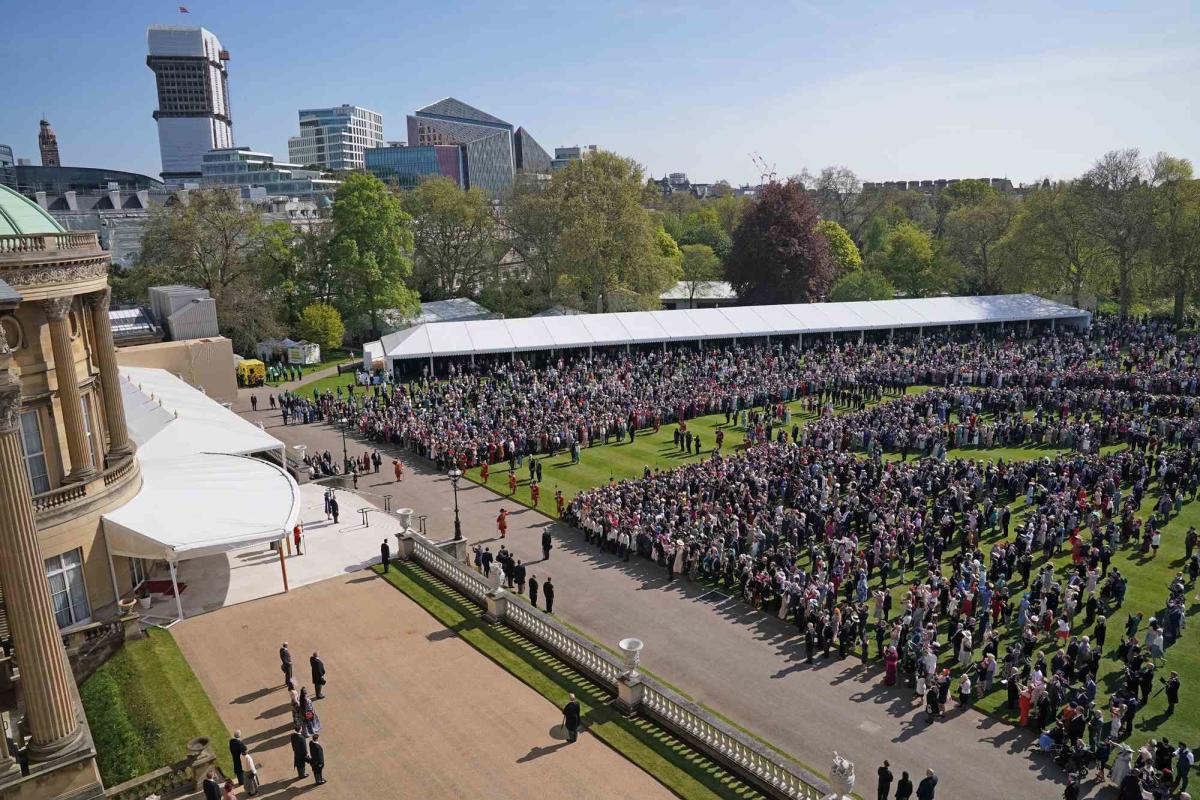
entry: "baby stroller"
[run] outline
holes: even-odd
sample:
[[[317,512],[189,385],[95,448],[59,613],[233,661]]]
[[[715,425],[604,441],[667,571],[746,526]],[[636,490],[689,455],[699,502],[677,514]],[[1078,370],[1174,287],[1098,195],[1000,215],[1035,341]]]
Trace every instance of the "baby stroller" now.
[[[1095,752],[1081,743],[1074,745],[1069,743],[1056,746],[1051,753],[1052,757],[1056,764],[1069,774],[1082,781],[1087,776],[1089,769],[1095,762]]]

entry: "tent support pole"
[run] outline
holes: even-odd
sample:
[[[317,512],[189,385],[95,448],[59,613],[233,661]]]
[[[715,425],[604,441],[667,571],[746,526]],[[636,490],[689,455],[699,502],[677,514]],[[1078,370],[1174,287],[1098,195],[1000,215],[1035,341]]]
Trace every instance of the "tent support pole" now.
[[[183,621],[184,615],[178,586],[176,566],[174,561],[168,561],[172,584],[173,593],[174,593],[178,619]]]
[[[114,595],[114,603],[119,602],[121,596],[115,572],[115,567],[111,551],[107,541],[107,537],[105,537],[105,548],[110,570],[110,574]]]
[[[860,329],[859,342],[860,346],[864,343],[865,335],[865,331],[861,330]]]
[[[286,564],[283,552],[283,547],[282,544],[276,548],[279,555],[279,559],[281,570],[283,585],[283,589],[285,593],[289,592],[289,587],[286,569]],[[285,533],[284,540],[288,539]]]

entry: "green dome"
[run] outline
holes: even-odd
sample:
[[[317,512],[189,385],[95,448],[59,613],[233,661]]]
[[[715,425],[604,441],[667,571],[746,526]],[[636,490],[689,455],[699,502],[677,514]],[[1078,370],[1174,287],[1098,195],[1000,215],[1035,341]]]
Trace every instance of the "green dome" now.
[[[66,230],[55,220],[51,214],[32,201],[6,186],[0,184],[0,235],[62,233]]]

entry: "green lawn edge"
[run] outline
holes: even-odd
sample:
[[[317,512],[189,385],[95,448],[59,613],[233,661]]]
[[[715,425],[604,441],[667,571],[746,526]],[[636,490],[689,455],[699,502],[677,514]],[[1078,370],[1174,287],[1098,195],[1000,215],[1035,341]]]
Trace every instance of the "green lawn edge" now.
[[[232,760],[225,745],[230,733],[168,630],[149,627],[144,638],[128,642],[80,685],[80,693],[97,753],[97,762],[104,785],[113,786],[184,759],[187,755],[186,742],[200,736],[210,737],[221,769],[228,775],[232,774]]]
[[[731,775],[722,767],[647,720],[627,717],[610,707],[610,695],[550,653],[509,628],[489,625],[480,618],[479,611],[470,601],[457,597],[431,581],[426,573],[410,564],[400,563],[384,575],[377,564],[373,570],[474,648],[558,707],[566,703],[568,692],[574,692],[582,708],[585,725],[588,731],[678,796],[687,800],[707,800],[713,798],[753,798],[762,796],[758,790]]]

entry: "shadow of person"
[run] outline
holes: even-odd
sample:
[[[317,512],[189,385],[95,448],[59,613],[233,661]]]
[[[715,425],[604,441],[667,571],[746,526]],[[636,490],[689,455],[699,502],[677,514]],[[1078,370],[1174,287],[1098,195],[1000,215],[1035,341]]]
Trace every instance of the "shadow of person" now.
[[[552,753],[567,746],[567,742],[563,741],[553,745],[537,747],[531,748],[529,752],[523,756],[517,759],[517,763],[528,763],[542,757]]]

